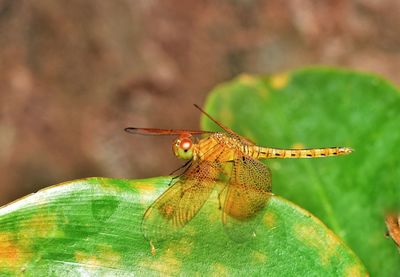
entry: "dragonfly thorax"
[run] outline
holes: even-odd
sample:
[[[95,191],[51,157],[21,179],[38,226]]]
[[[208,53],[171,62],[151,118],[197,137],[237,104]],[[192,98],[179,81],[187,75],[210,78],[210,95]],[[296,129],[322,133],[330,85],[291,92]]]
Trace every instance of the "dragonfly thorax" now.
[[[181,159],[185,160],[189,160],[193,158],[193,146],[192,135],[188,133],[185,133],[180,135],[174,142],[172,146],[175,156]]]

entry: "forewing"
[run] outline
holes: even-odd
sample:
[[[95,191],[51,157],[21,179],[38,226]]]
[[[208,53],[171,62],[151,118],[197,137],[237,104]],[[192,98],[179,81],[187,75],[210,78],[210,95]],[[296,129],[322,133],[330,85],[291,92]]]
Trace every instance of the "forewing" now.
[[[224,203],[223,207],[222,220],[226,231],[233,240],[241,242],[247,240],[255,234],[255,229],[262,218],[268,201],[271,196],[271,173],[269,168],[264,164],[259,161],[247,156],[240,156],[233,161],[233,165],[231,171],[231,176],[225,192],[222,196]]]
[[[189,133],[193,135],[203,134],[207,134],[214,133],[209,131],[193,130],[189,130],[169,129],[149,128],[128,127],[124,129],[124,130],[129,133],[133,134],[144,135],[156,136],[163,135],[180,135],[184,134]]]
[[[183,227],[194,217],[204,204],[209,197],[214,187],[220,171],[218,164],[205,161],[193,163],[184,173],[182,176],[178,177],[176,182],[155,201],[146,211],[143,218],[142,226],[145,237],[149,240],[154,242],[163,240],[175,236],[179,230]]]

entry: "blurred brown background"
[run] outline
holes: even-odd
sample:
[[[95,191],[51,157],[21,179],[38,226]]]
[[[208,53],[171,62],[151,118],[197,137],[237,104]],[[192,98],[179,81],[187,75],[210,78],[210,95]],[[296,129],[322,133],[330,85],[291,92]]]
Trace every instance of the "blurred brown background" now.
[[[92,176],[123,178],[141,178],[168,174],[180,164],[171,153],[171,138],[162,138],[131,136],[123,132],[123,128],[129,126],[197,129],[200,115],[191,103],[203,104],[208,91],[217,84],[243,72],[254,73],[272,73],[312,64],[337,65],[376,72],[398,83],[400,79],[400,0],[331,1],[309,0],[230,0],[210,1],[144,0],[82,1],[74,0],[64,1],[44,0],[38,1],[0,0],[0,205],[46,186],[73,179]]]

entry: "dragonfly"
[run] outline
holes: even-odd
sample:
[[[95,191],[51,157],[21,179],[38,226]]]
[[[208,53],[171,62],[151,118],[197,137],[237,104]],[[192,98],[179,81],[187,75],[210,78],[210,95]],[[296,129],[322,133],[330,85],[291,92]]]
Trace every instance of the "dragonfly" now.
[[[222,223],[228,236],[235,241],[242,242],[247,240],[254,235],[255,228],[262,218],[266,206],[272,195],[272,181],[270,168],[259,160],[265,159],[310,158],[337,156],[350,154],[353,150],[348,147],[337,147],[298,149],[284,149],[259,146],[219,122],[197,105],[193,105],[201,112],[220,127],[224,132],[218,132],[195,130],[185,130],[129,127],[124,130],[132,134],[164,136],[172,135],[177,136],[172,145],[173,152],[177,158],[188,161],[181,167],[182,173],[174,176],[168,189],[151,204],[144,214],[142,222],[142,228],[145,238],[150,242],[153,252],[155,243],[169,238],[176,234],[196,216],[215,189],[218,191],[219,208],[222,212]]]

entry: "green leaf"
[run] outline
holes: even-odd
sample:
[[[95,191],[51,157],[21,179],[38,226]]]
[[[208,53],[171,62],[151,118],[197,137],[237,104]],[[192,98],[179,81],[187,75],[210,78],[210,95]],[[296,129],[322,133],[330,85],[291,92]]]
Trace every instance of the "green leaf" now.
[[[273,192],[294,202],[312,212],[345,241],[357,253],[372,275],[383,276],[394,276],[400,272],[400,257],[393,243],[385,237],[384,215],[387,211],[400,210],[400,91],[388,82],[374,75],[329,68],[310,68],[271,76],[257,76],[243,75],[232,81],[215,88],[207,100],[206,110],[223,124],[263,146],[282,148],[298,146],[313,147],[348,146],[354,148],[355,152],[348,156],[319,159],[289,159],[264,161],[272,168],[273,180]],[[219,129],[203,115],[202,126],[204,130]]]
[[[301,208],[279,197],[273,197],[269,202],[266,213],[254,239],[242,244],[235,243],[227,237],[223,229],[216,195],[212,195],[210,199],[195,218],[185,227],[183,236],[156,246],[156,255],[152,257],[149,244],[143,237],[140,226],[143,214],[147,206],[167,188],[170,178],[159,178],[144,180],[128,180],[93,178],[69,182],[45,189],[8,205],[0,209],[0,276],[26,275],[30,276],[93,275],[144,276],[164,274],[169,275],[229,275],[308,276],[312,275],[335,276],[363,276],[367,274],[363,266],[353,252],[317,219]]]

